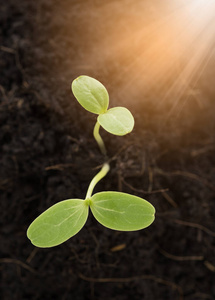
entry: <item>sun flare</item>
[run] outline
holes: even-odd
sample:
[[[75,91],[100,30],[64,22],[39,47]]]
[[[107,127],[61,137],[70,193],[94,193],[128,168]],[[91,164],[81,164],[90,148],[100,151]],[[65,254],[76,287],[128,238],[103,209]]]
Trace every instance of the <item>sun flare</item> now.
[[[142,92],[146,94],[152,89],[157,90],[160,95],[160,88],[164,90],[160,103],[170,99],[173,103],[173,108],[175,108],[182,98],[187,99],[186,95],[190,95],[190,91],[198,80],[212,56],[215,54],[214,50],[215,42],[215,0],[204,1],[203,0],[195,1],[197,0],[185,1],[170,1],[165,7],[161,7],[161,12],[156,11],[154,19],[149,22],[146,26],[141,24],[141,19],[138,29],[134,28],[131,39],[120,40],[117,45],[118,54],[123,53],[123,49],[128,49],[131,59],[131,63],[125,68],[125,72],[129,78],[129,84],[125,84],[122,88],[125,96],[133,84],[136,88],[133,91],[134,98],[138,92]]]
[[[90,22],[90,15],[83,20],[81,37],[83,45],[83,59],[77,64],[77,74],[103,74],[108,88],[109,81],[115,101],[121,100],[122,105],[139,105],[153,96],[153,102],[156,106],[169,102],[173,109],[188,99],[195,89],[202,74],[215,56],[215,0],[174,0],[158,1],[124,0],[120,2],[114,0],[92,8],[94,13],[91,17],[96,22]],[[72,27],[68,25],[67,34],[69,35]],[[90,43],[86,44],[90,37]],[[117,83],[114,87],[112,82]]]

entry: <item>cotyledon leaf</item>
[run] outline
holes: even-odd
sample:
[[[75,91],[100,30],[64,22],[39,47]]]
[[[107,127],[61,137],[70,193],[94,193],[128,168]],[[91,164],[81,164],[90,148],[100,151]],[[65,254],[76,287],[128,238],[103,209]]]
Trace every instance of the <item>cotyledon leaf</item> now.
[[[98,121],[101,126],[107,131],[115,135],[117,135],[121,136],[126,134],[132,131],[134,126],[134,119],[130,111],[127,109],[123,107],[116,107],[108,110],[104,113],[99,115],[98,117]]]
[[[28,238],[31,240],[32,244],[38,247],[45,248],[56,246],[62,243],[70,238],[80,231],[84,225],[87,219],[88,215],[89,208],[85,201],[78,199],[68,199],[60,202],[52,206],[35,219],[28,228],[27,233]]]
[[[107,91],[103,84],[101,83],[97,80],[91,77],[84,75],[82,75],[75,79],[72,83],[72,91],[74,95],[80,104],[87,110],[91,112],[96,114],[100,114],[106,112],[109,104],[109,96]]]
[[[124,193],[118,192],[109,192],[101,192],[93,195],[90,202],[90,207],[93,214],[97,221],[106,227],[117,230],[124,231],[133,231],[142,229],[149,226],[154,220],[155,209],[150,203],[143,199],[139,197]]]

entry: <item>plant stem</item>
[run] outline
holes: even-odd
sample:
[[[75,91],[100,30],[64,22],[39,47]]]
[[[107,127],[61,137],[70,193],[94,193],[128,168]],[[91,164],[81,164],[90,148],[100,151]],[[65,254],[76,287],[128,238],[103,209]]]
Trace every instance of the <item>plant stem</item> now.
[[[93,133],[94,137],[97,142],[100,149],[103,155],[104,153],[105,157],[107,153],[105,145],[102,138],[101,137],[99,133],[100,125],[98,122],[99,121],[97,121],[94,128]]]
[[[109,164],[108,163],[104,163],[101,170],[96,174],[90,183],[90,184],[87,191],[86,198],[84,199],[88,199],[91,198],[93,190],[96,185],[108,172],[110,168]]]

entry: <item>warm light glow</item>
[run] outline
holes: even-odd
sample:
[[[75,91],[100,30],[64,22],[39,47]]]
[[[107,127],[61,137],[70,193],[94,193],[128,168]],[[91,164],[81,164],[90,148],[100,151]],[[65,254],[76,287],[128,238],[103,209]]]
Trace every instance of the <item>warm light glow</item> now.
[[[132,100],[142,91],[143,95],[148,93],[152,90],[158,89],[159,98],[158,102],[162,102],[169,100],[173,102],[173,111],[181,101],[187,101],[195,88],[198,80],[212,56],[215,55],[215,0],[194,0],[174,1],[170,0],[168,4],[162,4],[160,13],[156,11],[155,20],[149,22],[146,26],[139,24],[139,30],[135,29],[130,39],[120,40],[118,44],[120,55],[126,48],[127,56],[130,51],[131,62],[125,71],[128,77],[130,76],[129,81],[122,87],[124,98],[128,94],[130,89],[135,86],[133,90]],[[159,92],[163,88],[163,94]]]
[[[82,23],[83,33],[80,37],[82,48],[81,48],[83,60],[77,62],[77,74],[87,74],[91,75],[100,74],[106,78],[105,84],[116,102],[126,106],[138,105],[149,99],[158,105],[169,102],[174,111],[180,103],[180,107],[195,94],[199,79],[211,60],[215,58],[215,0],[169,0],[161,1],[123,0],[121,1],[109,1],[92,8],[93,14],[86,14],[84,21],[91,20],[88,24]],[[71,33],[72,19],[68,27],[67,34]],[[86,3],[86,9],[89,13],[88,7]]]

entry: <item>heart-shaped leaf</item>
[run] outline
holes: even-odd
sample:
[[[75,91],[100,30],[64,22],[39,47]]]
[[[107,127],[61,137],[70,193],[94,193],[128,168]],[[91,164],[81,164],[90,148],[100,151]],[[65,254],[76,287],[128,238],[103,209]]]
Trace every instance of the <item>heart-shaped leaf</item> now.
[[[109,96],[107,91],[103,84],[101,83],[97,80],[91,77],[83,75],[75,79],[72,83],[72,91],[74,95],[80,104],[87,110],[91,112],[96,114],[100,114],[106,112],[109,104]]]
[[[109,192],[101,192],[93,195],[91,199],[90,206],[92,212],[94,216],[102,225],[111,229],[123,231],[133,231],[142,229],[149,226],[154,220],[155,209],[150,203],[143,199],[139,197],[124,193],[116,192]]]
[[[134,119],[132,115],[129,110],[123,107],[116,107],[110,109],[106,112],[98,116],[98,121],[101,126],[107,131],[113,134],[121,136],[126,134],[132,131],[134,126]]]
[[[87,219],[88,215],[89,208],[87,204],[83,200],[79,199],[71,199],[62,201],[54,205],[48,209],[39,216],[32,222],[27,231],[27,237],[31,240],[32,244],[38,247],[45,248],[56,246],[62,243],[70,238],[80,231],[84,225]]]

